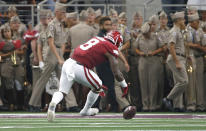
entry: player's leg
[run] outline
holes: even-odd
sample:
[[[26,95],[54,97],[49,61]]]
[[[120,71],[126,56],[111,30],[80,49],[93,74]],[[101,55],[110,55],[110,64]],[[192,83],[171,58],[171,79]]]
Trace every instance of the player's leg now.
[[[63,99],[64,95],[68,94],[70,89],[73,84],[74,77],[72,69],[72,63],[71,63],[68,61],[66,61],[62,68],[62,71],[60,79],[60,84],[59,91],[54,93],[54,94],[50,103],[49,106],[47,114],[48,121],[53,121],[55,117],[55,109],[57,104]]]
[[[102,89],[102,82],[96,74],[91,70],[87,69],[87,68],[80,65],[78,65],[77,68],[79,72],[75,74],[75,81],[76,81],[90,88],[91,88],[90,92],[88,93],[86,102],[84,107],[81,111],[80,114],[83,115],[95,115],[100,111],[96,108],[91,108],[92,106],[96,101],[99,95],[99,93]]]

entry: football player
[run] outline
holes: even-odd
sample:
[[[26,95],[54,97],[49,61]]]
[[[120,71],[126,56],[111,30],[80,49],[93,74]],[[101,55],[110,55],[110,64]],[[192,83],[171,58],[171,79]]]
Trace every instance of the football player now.
[[[115,77],[120,83],[121,86],[123,90],[123,97],[127,95],[128,87],[126,82],[123,76],[118,67],[118,62],[117,57],[118,59],[119,55],[118,47],[122,45],[123,39],[119,31],[111,31],[107,33],[107,34],[104,38],[102,37],[94,37],[84,44],[81,45],[76,48],[70,58],[63,64],[61,76],[60,80],[60,84],[59,91],[54,93],[52,100],[50,103],[49,108],[47,114],[48,121],[53,121],[55,117],[55,109],[57,104],[63,99],[64,95],[68,94],[69,91],[75,81],[87,87],[91,88],[90,92],[88,94],[86,102],[84,108],[80,111],[80,115],[85,116],[91,116],[95,115],[100,111],[96,108],[91,108],[97,99],[99,95],[104,97],[104,90],[107,89],[103,84],[102,86],[102,82],[100,79],[92,70],[94,67],[108,60],[110,62],[111,68]]]

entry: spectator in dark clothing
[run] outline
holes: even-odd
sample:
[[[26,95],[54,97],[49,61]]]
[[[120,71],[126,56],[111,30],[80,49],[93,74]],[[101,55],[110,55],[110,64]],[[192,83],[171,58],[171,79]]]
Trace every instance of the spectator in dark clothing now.
[[[102,64],[97,66],[96,69],[98,75],[102,81],[103,82],[103,86],[104,84],[108,89],[106,97],[106,101],[108,101],[107,103],[111,104],[110,112],[111,111],[117,111],[118,104],[117,104],[115,95],[114,86],[114,77],[111,69],[110,66],[109,62],[106,62]],[[110,31],[112,27],[111,24],[111,19],[108,17],[105,17],[101,18],[99,23],[100,27],[100,28],[99,32],[97,36],[102,37],[103,37],[107,34],[106,33]],[[100,98],[99,98],[96,104],[97,106],[100,99]]]

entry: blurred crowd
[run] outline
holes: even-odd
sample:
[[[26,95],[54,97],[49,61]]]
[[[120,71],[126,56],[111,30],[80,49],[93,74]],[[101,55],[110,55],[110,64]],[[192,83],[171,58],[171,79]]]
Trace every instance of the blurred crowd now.
[[[54,13],[49,9],[44,9],[38,10],[39,14],[39,23],[33,28],[31,23],[23,24],[18,16],[16,6],[9,6],[7,11],[8,17],[8,21],[0,26],[0,72],[1,76],[0,99],[0,110],[5,111],[10,111],[23,110],[33,112],[47,111],[50,100],[53,93],[58,90],[59,80],[61,72],[61,67],[65,60],[68,59],[74,48],[86,42],[94,36],[98,36],[103,37],[109,30],[118,30],[122,34],[124,42],[119,49],[125,56],[128,61],[124,63],[119,60],[119,67],[129,84],[129,93],[127,97],[122,97],[122,91],[118,83],[114,78],[109,63],[105,63],[94,68],[104,85],[108,87],[105,97],[99,97],[94,106],[105,112],[120,112],[130,105],[135,105],[138,111],[163,111],[167,110],[180,112],[187,111],[189,112],[206,110],[206,92],[205,88],[206,70],[206,11],[203,10],[199,11],[195,7],[189,6],[182,12],[175,12],[171,15],[161,11],[157,14],[152,15],[147,21],[143,22],[143,14],[137,10],[133,15],[131,20],[128,20],[125,12],[118,12],[114,9],[110,9],[108,16],[103,16],[101,9],[94,10],[90,7],[80,12],[66,12],[66,6],[62,3],[55,3]],[[72,89],[61,104],[57,105],[57,111],[79,112],[85,103],[87,94],[90,89],[79,84],[75,83]],[[49,44],[49,37],[54,37],[54,45]],[[173,26],[168,27],[168,18],[171,17]],[[127,26],[128,22],[132,24],[131,29]]]

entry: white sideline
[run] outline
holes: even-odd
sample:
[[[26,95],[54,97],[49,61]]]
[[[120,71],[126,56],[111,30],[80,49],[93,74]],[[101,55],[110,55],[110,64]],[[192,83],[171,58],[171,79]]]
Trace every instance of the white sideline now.
[[[84,125],[74,126],[73,125],[69,126],[64,126],[61,125],[57,126],[40,126],[36,127],[32,126],[34,127],[30,126],[4,126],[0,127],[0,129],[5,128],[62,128],[77,127],[81,127],[79,128],[84,127],[103,127],[101,128],[105,127],[104,125],[102,126],[98,125],[100,126],[90,125],[92,126],[88,125]],[[193,125],[189,124],[168,124],[164,125],[152,125],[148,126],[140,125],[132,125],[128,127],[137,127],[137,128],[140,127],[182,127],[180,128],[185,127],[206,127],[206,125],[204,124]],[[123,126],[119,126],[120,125],[116,126],[106,126],[109,127],[126,127],[128,126],[121,125]]]

